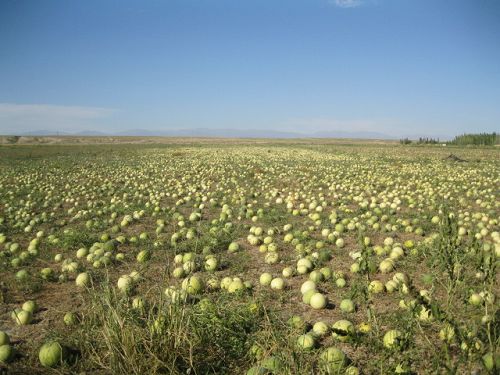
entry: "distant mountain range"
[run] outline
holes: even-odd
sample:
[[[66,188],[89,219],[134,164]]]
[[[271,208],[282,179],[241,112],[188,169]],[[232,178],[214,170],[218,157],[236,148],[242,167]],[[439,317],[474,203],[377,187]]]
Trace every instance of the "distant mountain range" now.
[[[206,128],[188,128],[186,129],[152,130],[144,129],[130,129],[114,132],[106,132],[90,130],[71,132],[48,130],[41,130],[24,132],[16,135],[27,136],[96,136],[100,137],[111,136],[138,136],[183,137],[202,137],[225,138],[337,138],[387,140],[397,140],[403,138],[407,138],[415,140],[421,137],[424,138],[430,136],[427,134],[419,134],[391,135],[380,132],[358,131],[343,131],[339,130],[325,131],[301,132],[285,131],[261,129],[226,129],[222,128],[218,129]],[[434,135],[430,137],[445,141],[451,138],[444,135]]]
[[[145,129],[130,129],[117,132],[105,132],[89,130],[76,132],[63,132],[51,130],[41,130],[25,132],[17,135],[28,136],[154,136],[177,137],[206,137],[229,138],[340,138],[363,139],[399,139],[399,137],[389,135],[384,133],[374,132],[338,131],[297,132],[289,131],[280,131],[260,129],[249,129],[245,130],[239,129],[221,129],[199,128],[191,128],[189,129],[151,130]]]

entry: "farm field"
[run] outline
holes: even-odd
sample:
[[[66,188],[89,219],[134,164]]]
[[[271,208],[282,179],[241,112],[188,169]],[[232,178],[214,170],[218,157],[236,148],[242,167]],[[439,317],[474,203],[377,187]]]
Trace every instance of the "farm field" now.
[[[13,374],[350,374],[494,374],[500,367],[499,261],[500,257],[500,149],[484,148],[400,145],[395,143],[332,142],[308,140],[173,140],[157,143],[154,138],[144,142],[105,144],[34,144],[0,145],[0,373]]]

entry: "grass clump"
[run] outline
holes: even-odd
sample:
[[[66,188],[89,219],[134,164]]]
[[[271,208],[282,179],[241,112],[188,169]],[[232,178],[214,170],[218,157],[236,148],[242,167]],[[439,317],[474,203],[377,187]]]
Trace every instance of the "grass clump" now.
[[[222,295],[213,300],[205,298],[200,301],[171,304],[158,290],[156,301],[145,301],[143,306],[134,308],[131,299],[122,295],[106,284],[101,291],[91,291],[90,304],[82,331],[84,338],[82,348],[83,356],[88,362],[86,368],[90,367],[118,374],[175,374],[240,373],[245,366],[246,356],[250,346],[249,336],[259,328],[261,318],[260,309],[252,302],[236,300]]]

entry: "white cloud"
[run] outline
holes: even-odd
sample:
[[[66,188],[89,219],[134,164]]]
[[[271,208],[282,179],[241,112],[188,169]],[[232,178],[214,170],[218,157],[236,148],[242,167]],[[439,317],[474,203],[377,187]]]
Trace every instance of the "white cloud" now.
[[[115,110],[107,108],[95,107],[71,106],[50,105],[44,104],[27,104],[5,103],[0,103],[0,118],[21,118],[19,117],[30,118],[35,117],[42,118],[77,119],[92,119],[105,117],[111,115]]]
[[[352,8],[360,6],[364,3],[363,2],[362,0],[329,0],[330,3],[342,8]]]

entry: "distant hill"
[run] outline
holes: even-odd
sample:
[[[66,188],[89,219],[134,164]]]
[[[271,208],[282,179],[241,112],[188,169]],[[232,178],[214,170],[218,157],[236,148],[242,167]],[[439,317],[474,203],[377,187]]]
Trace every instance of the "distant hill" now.
[[[47,130],[35,130],[37,131],[32,131],[21,133],[15,135],[26,136],[58,136],[73,135],[73,134],[66,132]]]
[[[312,132],[300,132],[284,131],[261,129],[222,129],[200,128],[190,128],[186,129],[153,130],[143,129],[130,129],[117,132],[106,132],[90,130],[75,132],[71,133],[67,132],[60,132],[52,130],[41,130],[26,132],[18,135],[27,136],[134,136],[138,137],[142,136],[147,137],[155,136],[174,137],[205,137],[228,138],[329,138],[371,139],[397,139],[398,137],[391,136],[384,133],[374,132],[326,131]]]
[[[72,134],[74,135],[81,136],[105,136],[109,135],[103,132],[97,131],[81,131],[77,133]]]
[[[234,138],[299,138],[308,137],[309,135],[293,132],[266,130],[256,130],[250,129],[246,130],[234,129],[221,129],[199,128],[190,128],[186,129],[176,129],[161,131],[153,131],[141,129],[128,130],[117,133],[114,135],[143,136],[162,136],[185,137],[201,137]]]
[[[362,139],[394,139],[396,138],[383,133],[375,132],[358,132],[336,131],[323,131],[312,133],[312,137],[319,138],[341,138]]]

